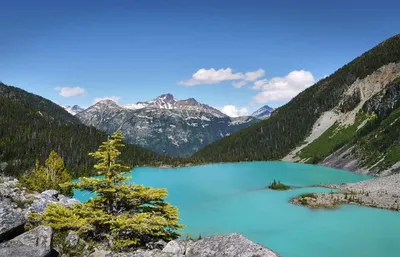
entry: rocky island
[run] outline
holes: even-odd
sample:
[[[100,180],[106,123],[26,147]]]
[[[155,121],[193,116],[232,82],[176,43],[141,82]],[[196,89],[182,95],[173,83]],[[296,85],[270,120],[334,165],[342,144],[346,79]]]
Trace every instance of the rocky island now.
[[[324,185],[322,186],[341,190],[339,192],[323,193],[314,193],[304,194],[292,199],[291,202],[295,204],[307,206],[314,208],[336,208],[343,204],[354,204],[371,207],[397,211],[400,211],[400,173],[388,176],[354,183],[335,185]]]

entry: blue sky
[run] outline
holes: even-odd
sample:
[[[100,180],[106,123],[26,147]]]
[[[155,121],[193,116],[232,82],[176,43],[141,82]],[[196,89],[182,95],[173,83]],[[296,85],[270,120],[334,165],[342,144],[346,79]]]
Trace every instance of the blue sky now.
[[[287,102],[292,96],[319,79],[331,73],[383,40],[400,32],[400,1],[289,1],[223,0],[113,1],[15,1],[0,1],[0,29],[2,38],[0,45],[0,81],[38,94],[64,105],[78,104],[87,107],[97,98],[117,97],[120,104],[127,104],[150,99],[167,92],[174,94],[179,99],[193,97],[200,101],[219,108],[232,104],[227,110],[234,114],[250,112],[265,104],[275,107]]]

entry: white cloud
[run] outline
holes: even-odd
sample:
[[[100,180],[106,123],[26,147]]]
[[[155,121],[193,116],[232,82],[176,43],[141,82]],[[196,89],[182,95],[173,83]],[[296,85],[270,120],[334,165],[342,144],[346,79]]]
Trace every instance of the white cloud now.
[[[118,103],[121,97],[119,96],[109,96],[107,97],[102,97],[96,98],[93,100],[93,104],[94,104],[100,101],[107,100],[111,100],[117,103]]]
[[[302,70],[294,70],[288,74],[284,77],[276,77],[269,80],[265,79],[255,81],[252,89],[259,90],[262,91],[252,98],[254,103],[262,103],[282,101],[287,101],[289,100],[308,87],[314,84],[316,81],[314,77],[311,72]]]
[[[245,80],[248,81],[255,81],[260,78],[264,76],[265,75],[265,71],[262,69],[258,69],[258,70],[251,72],[246,72],[245,75]]]
[[[234,82],[233,85],[234,87],[239,88],[243,87],[244,86],[250,82],[253,82],[260,78],[261,78],[265,75],[265,71],[263,69],[259,69],[255,71],[246,72],[244,75],[244,79],[238,82]]]
[[[233,83],[233,87],[240,88],[250,82],[253,82],[260,78],[264,76],[265,72],[262,68],[254,71],[250,71],[245,73],[241,72],[234,73],[231,68],[221,69],[217,70],[213,68],[207,69],[201,68],[197,72],[193,74],[191,79],[185,81],[181,81],[177,84],[185,86],[192,86],[208,84],[218,84],[224,81],[229,81],[236,80]]]
[[[59,93],[59,94],[64,97],[72,97],[86,94],[86,90],[80,87],[56,87],[55,90],[60,92]]]
[[[249,82],[245,80],[244,80],[241,81],[232,83],[234,84],[232,85],[236,88],[240,88],[244,86]]]
[[[217,70],[213,69],[215,68],[207,69],[202,68],[192,75],[192,78],[188,80],[179,82],[180,85],[187,86],[193,86],[203,84],[217,84],[224,81],[237,80],[245,78],[245,75],[242,73],[233,73],[231,68],[221,69]]]
[[[247,108],[239,108],[233,105],[225,105],[224,107],[220,108],[221,112],[222,112],[227,115],[231,117],[234,117],[245,116],[249,115],[249,112]]]

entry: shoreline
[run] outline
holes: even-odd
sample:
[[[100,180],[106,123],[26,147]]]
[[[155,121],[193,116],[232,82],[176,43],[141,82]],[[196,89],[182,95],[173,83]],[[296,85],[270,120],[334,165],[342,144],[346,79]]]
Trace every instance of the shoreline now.
[[[381,177],[354,183],[340,184],[315,185],[315,187],[322,187],[341,190],[339,192],[321,193],[313,193],[303,194],[290,199],[290,203],[297,205],[305,206],[314,209],[335,209],[340,207],[340,205],[347,204],[357,205],[394,211],[400,211],[400,174],[395,174],[385,177]]]

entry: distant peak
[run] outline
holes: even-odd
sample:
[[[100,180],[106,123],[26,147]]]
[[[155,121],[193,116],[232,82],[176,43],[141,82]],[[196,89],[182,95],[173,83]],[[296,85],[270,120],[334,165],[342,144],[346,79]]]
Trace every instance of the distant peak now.
[[[96,102],[95,104],[103,104],[112,105],[116,105],[118,104],[114,101],[110,99],[104,99],[106,100],[101,100]]]
[[[196,99],[192,98],[189,98],[185,100],[184,101],[190,104],[195,105],[199,104],[199,103]]]
[[[164,94],[163,94],[157,97],[157,99],[161,99],[169,101],[171,101],[175,100],[175,98],[172,94],[168,93]]]

